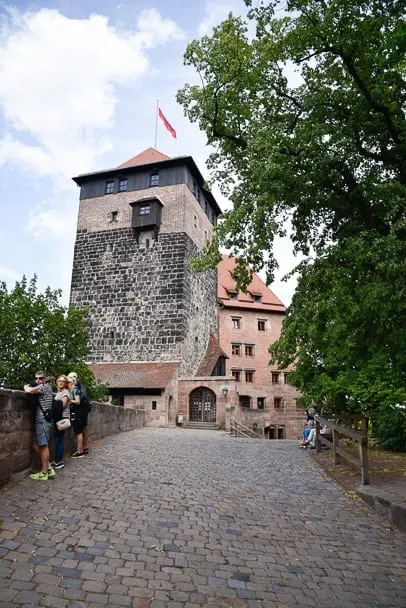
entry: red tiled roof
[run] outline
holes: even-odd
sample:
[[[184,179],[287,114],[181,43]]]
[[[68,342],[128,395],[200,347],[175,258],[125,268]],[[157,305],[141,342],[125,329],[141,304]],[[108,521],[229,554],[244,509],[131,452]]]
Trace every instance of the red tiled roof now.
[[[237,292],[236,283],[232,276],[236,262],[236,258],[227,255],[222,255],[222,259],[218,265],[218,297],[226,307],[285,312],[285,306],[265,284],[257,274],[253,274],[252,280],[247,289],[247,293],[238,292],[238,299],[230,299],[230,292]],[[257,296],[261,295],[261,301],[254,301],[253,295]]]
[[[112,388],[149,388],[164,389],[168,384],[175,374],[179,366],[179,362],[138,362],[136,363],[97,363],[89,364],[89,368],[93,371],[97,380],[102,383],[108,384]]]
[[[229,358],[226,354],[221,348],[217,338],[213,333],[210,333],[209,340],[206,351],[205,355],[202,360],[197,371],[196,376],[209,376],[211,375],[219,357],[224,356],[222,357]]]
[[[123,168],[136,166],[146,164],[150,164],[156,162],[160,162],[171,158],[166,155],[153,148],[148,148],[139,154],[126,161],[118,166],[117,168]]]

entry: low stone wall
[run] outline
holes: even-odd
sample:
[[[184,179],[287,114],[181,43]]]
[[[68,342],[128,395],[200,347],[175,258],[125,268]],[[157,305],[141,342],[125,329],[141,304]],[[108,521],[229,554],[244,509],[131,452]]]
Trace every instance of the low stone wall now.
[[[32,452],[31,448],[32,440],[33,418],[35,398],[20,391],[0,389],[0,485],[6,483],[14,473],[30,468],[32,459]],[[143,410],[127,409],[105,403],[92,402],[92,412],[89,415],[89,432],[90,442],[101,439],[107,436],[145,426],[145,414]],[[71,449],[71,442],[72,431],[68,430],[65,434],[65,452]]]

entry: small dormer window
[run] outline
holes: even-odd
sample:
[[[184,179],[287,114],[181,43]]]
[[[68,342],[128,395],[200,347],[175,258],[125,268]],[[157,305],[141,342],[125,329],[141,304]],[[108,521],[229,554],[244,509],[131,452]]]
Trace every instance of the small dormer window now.
[[[144,204],[139,207],[139,215],[149,215],[151,212],[151,205],[149,204]]]
[[[159,185],[159,172],[155,171],[156,172],[151,173],[150,178],[150,187],[160,186]]]
[[[128,182],[127,178],[120,178],[119,183],[119,192],[122,192],[127,191],[128,183]]]
[[[112,180],[110,180],[105,182],[105,194],[115,193],[114,192],[114,181]]]
[[[238,292],[236,291],[230,291],[229,294],[229,298],[232,300],[237,300],[238,298]]]
[[[256,302],[261,302],[262,298],[262,295],[258,294],[254,294],[253,297],[253,301]]]

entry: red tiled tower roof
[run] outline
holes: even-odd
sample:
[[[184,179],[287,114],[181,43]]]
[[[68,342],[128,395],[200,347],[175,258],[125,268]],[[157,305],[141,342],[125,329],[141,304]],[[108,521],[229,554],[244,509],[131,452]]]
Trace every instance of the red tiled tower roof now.
[[[168,160],[170,157],[160,152],[154,148],[150,147],[139,154],[126,161],[118,166],[119,169],[130,167],[157,162]]]
[[[218,265],[218,297],[226,307],[276,311],[284,313],[286,309],[284,305],[266,285],[257,274],[253,274],[251,283],[248,285],[246,294],[238,290],[235,281],[232,276],[236,263],[236,258],[223,253],[222,259]],[[231,299],[229,295],[238,293],[237,298]]]

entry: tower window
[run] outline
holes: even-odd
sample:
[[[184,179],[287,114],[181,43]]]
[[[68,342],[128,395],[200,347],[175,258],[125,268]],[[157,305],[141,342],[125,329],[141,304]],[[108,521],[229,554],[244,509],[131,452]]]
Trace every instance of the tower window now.
[[[139,208],[139,215],[149,215],[151,211],[151,205],[149,204],[144,204],[146,205],[141,205]]]
[[[237,317],[233,317],[231,320],[232,322],[232,329],[240,329],[241,327],[241,318]]]
[[[251,397],[246,395],[240,395],[239,398],[239,404],[241,407],[250,408],[251,406]]]
[[[282,409],[282,398],[280,397],[275,397],[274,400],[274,408],[279,410]]]
[[[257,408],[260,409],[264,409],[265,405],[265,397],[257,397]]]
[[[251,357],[255,356],[254,355],[254,345],[246,344],[245,347],[245,355]]]
[[[118,211],[112,211],[111,214],[111,222],[118,222]]]
[[[279,382],[279,372],[272,372],[271,377],[272,375],[272,384],[278,384]]]
[[[119,192],[122,192],[127,191],[128,182],[127,178],[120,178],[119,183]]]
[[[241,378],[241,370],[232,369],[231,371],[233,378],[237,381],[235,382],[240,382]]]
[[[246,370],[245,373],[245,381],[248,383],[253,383],[254,381],[254,371],[250,370]]]
[[[160,186],[159,185],[159,172],[156,171],[156,172],[151,173],[150,178],[150,187]]]
[[[258,331],[265,331],[266,327],[266,321],[264,320],[258,320]]]
[[[105,184],[105,194],[115,193],[114,192],[114,181],[106,181]]]
[[[232,355],[236,355],[239,356],[241,355],[241,344],[233,343],[232,346]]]
[[[153,400],[152,403],[152,410],[156,410],[157,408],[157,401]]]

